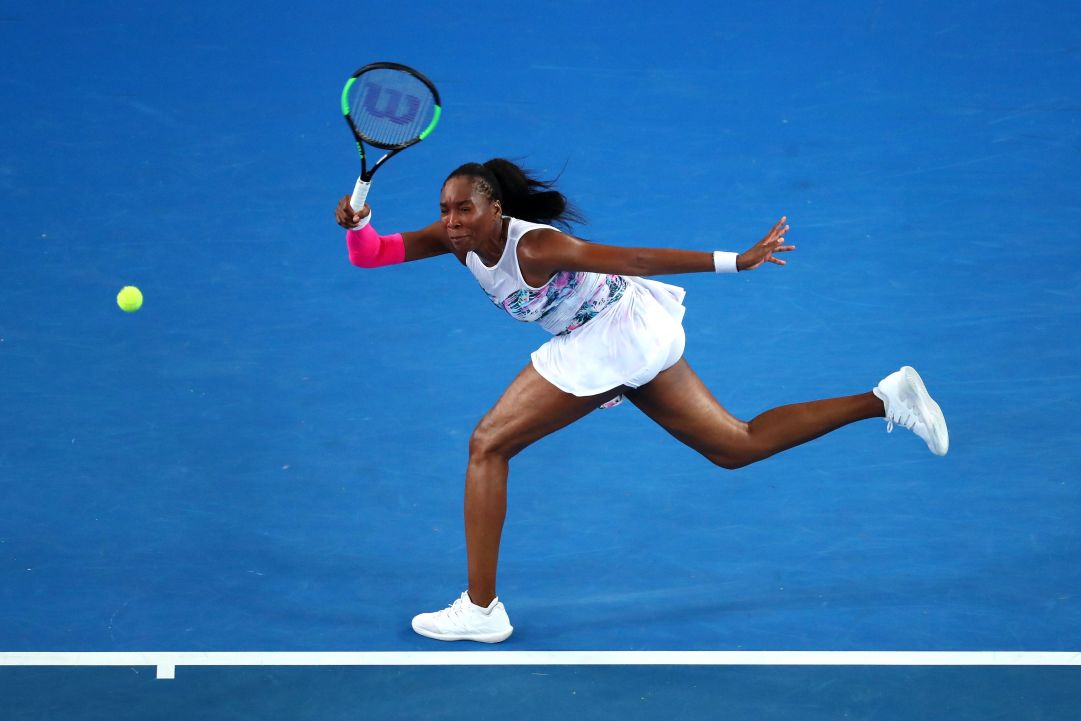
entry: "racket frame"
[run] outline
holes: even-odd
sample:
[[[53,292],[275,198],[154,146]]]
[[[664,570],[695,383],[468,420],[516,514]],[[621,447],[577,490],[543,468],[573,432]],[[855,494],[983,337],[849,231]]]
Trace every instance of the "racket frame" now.
[[[361,173],[357,180],[351,199],[351,204],[354,210],[358,211],[363,208],[372,176],[387,160],[403,150],[427,138],[435,128],[441,116],[441,101],[439,93],[433,82],[422,73],[406,65],[392,62],[377,62],[363,66],[351,75],[344,87],[341,96],[341,107],[343,115],[355,139],[361,162]],[[431,122],[418,136],[404,143],[396,144],[383,143],[370,138],[358,129],[351,116],[348,95],[353,86],[362,74],[379,69],[387,69],[406,72],[422,82],[431,92],[435,101],[435,110]],[[367,164],[367,154],[364,148],[365,143],[375,148],[387,151],[370,169]]]

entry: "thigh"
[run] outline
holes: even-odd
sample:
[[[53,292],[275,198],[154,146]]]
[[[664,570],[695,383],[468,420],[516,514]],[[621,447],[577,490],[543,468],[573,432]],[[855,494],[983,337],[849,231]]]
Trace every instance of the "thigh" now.
[[[564,392],[541,376],[530,362],[518,375],[495,404],[478,423],[471,442],[471,450],[496,451],[511,456],[519,452],[533,442],[562,428],[587,414],[625,389],[621,387],[595,396],[582,397]]]
[[[716,462],[731,454],[736,454],[746,445],[748,438],[748,425],[731,414],[720,404],[683,357],[644,386],[625,392],[626,398],[676,438]]]

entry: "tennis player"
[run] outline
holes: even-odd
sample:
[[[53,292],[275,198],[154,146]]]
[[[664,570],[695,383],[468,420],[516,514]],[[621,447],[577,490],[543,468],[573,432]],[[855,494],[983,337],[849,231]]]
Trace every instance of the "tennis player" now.
[[[560,429],[600,407],[608,407],[626,398],[667,431],[723,469],[739,469],[858,420],[885,417],[888,432],[895,424],[913,430],[940,457],[949,449],[945,418],[915,370],[907,366],[886,376],[871,391],[849,396],[788,405],[769,410],[748,421],[739,420],[722,407],[684,358],[683,289],[643,277],[695,272],[728,273],[751,271],[767,264],[786,265],[777,255],[795,250],[784,238],[789,228],[783,216],[761,240],[742,253],[621,247],[585,242],[556,228],[581,219],[553,184],[539,180],[508,160],[495,158],[483,164],[467,163],[450,173],[440,195],[440,220],[418,231],[380,235],[372,226],[369,206],[355,213],[346,195],[336,209],[337,223],[345,228],[349,258],[354,265],[370,268],[452,254],[470,271],[493,303],[518,320],[537,323],[552,335],[475,427],[471,437],[465,487],[465,524],[468,564],[468,589],[445,610],[417,615],[411,623],[416,633],[439,640],[503,641],[514,631],[505,608],[496,595],[498,552],[505,514],[509,460],[537,440]]]

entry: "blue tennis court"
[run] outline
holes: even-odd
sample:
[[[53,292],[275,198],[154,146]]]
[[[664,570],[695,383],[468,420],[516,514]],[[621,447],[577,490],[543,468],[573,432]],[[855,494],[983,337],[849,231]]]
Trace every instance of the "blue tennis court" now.
[[[1081,10],[1072,2],[645,4],[488,2],[455,8],[427,1],[354,7],[223,1],[192,5],[29,3],[0,10],[0,35],[8,70],[0,76],[0,205],[6,230],[0,249],[0,694],[7,718],[458,718],[482,708],[514,718],[659,718],[1072,719],[1081,701],[1081,445],[1075,419],[1081,404]],[[784,213],[792,225],[788,265],[731,276],[700,274],[666,277],[687,290],[687,359],[724,406],[742,419],[783,404],[862,392],[904,363],[918,368],[950,422],[951,452],[938,459],[911,433],[866,420],[742,470],[722,471],[675,440],[629,404],[596,412],[513,459],[498,586],[516,631],[498,647],[434,642],[411,631],[411,616],[445,606],[466,587],[461,495],[470,431],[547,336],[496,311],[453,256],[366,271],[350,265],[333,207],[357,179],[357,156],[337,103],[344,79],[361,64],[386,58],[421,68],[440,88],[445,112],[436,133],[380,170],[369,198],[382,232],[417,229],[435,220],[443,178],[462,162],[506,155],[551,178],[589,217],[579,235],[615,245],[746,250]],[[762,663],[752,661],[663,662],[662,652],[927,652],[927,663]],[[415,663],[275,662],[277,653],[417,653]],[[146,305],[126,315],[113,300],[123,285],[140,286]],[[526,663],[488,664],[465,655],[539,652]],[[620,652],[611,663],[563,663],[571,652]],[[203,654],[202,664],[153,654]],[[232,653],[271,654],[244,666]]]

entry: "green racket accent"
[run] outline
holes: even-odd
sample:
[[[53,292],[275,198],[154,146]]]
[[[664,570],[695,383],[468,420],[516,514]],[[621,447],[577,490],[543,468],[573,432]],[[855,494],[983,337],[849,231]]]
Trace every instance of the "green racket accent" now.
[[[435,105],[434,117],[429,125],[419,136],[419,140],[424,140],[435,128],[441,116],[441,106]]]
[[[348,94],[351,88],[357,79],[356,77],[351,77],[347,82],[342,92],[341,99],[341,104],[343,115],[348,116],[350,115],[350,110],[348,102]]]

